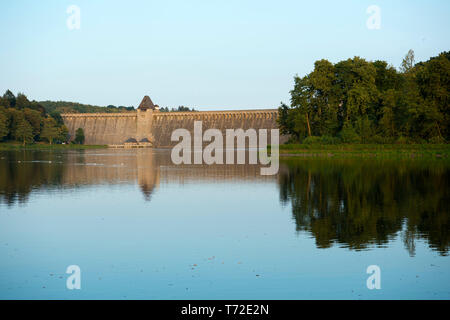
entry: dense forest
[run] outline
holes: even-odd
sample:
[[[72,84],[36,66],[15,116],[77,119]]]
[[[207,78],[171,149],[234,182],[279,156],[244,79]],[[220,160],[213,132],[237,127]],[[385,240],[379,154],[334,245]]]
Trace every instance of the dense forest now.
[[[314,71],[303,77],[295,76],[294,87],[291,92],[291,106],[282,103],[279,109],[279,125],[282,133],[291,135],[291,142],[331,144],[340,143],[445,143],[450,141],[450,115],[449,102],[450,80],[450,52],[445,52],[424,62],[415,63],[414,53],[411,49],[404,59],[399,71],[384,61],[370,62],[358,57],[333,64],[326,60],[315,61]]]
[[[50,113],[45,109],[43,105],[35,101],[29,101],[25,95],[20,93],[16,97],[11,91],[7,90],[4,95],[0,98],[0,141],[19,141],[24,144],[39,141],[47,142],[51,144],[55,142],[61,143],[69,140],[68,131],[62,120],[60,113],[54,111]]]

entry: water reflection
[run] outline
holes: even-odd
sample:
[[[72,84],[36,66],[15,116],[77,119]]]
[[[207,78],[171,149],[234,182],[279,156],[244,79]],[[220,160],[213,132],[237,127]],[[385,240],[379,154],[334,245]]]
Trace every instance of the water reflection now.
[[[415,239],[426,239],[430,247],[438,251],[442,255],[447,255],[450,241],[450,212],[449,208],[450,190],[450,172],[448,163],[436,161],[431,162],[415,161],[387,160],[380,161],[338,160],[314,159],[316,160],[287,160],[279,175],[280,196],[283,203],[290,203],[297,230],[309,231],[315,237],[317,247],[327,248],[336,243],[357,250],[365,249],[372,245],[384,246],[390,239],[401,235],[406,248],[413,257],[415,253]]]
[[[138,185],[145,201],[150,201],[161,184],[173,184],[242,182],[278,184],[282,204],[291,206],[297,231],[306,231],[314,236],[318,248],[328,248],[336,244],[355,250],[362,250],[375,246],[387,246],[390,240],[400,237],[411,256],[415,256],[415,244],[418,239],[425,239],[431,247],[442,255],[448,255],[450,236],[450,212],[449,208],[450,190],[450,166],[448,162],[438,161],[371,160],[339,159],[292,159],[281,162],[279,176],[261,176],[259,165],[221,166],[173,166],[168,150],[88,150],[66,152],[18,151],[0,153],[0,202],[10,207],[17,203],[25,204],[34,191],[42,193],[56,190],[64,192],[93,185],[109,185],[132,184]],[[242,210],[251,210],[252,203],[248,203]],[[206,193],[204,206],[208,205],[208,197]],[[228,190],[223,190],[225,197]]]
[[[144,196],[145,200],[150,201],[153,193],[161,182],[166,183],[189,183],[195,181],[204,181],[210,183],[229,181],[251,180],[256,182],[270,180],[275,182],[275,177],[260,176],[260,166],[255,165],[224,166],[220,165],[206,166],[208,165],[176,166],[172,165],[169,150],[134,149],[136,150],[86,150],[63,152],[33,151],[29,150],[0,152],[0,201],[10,206],[16,203],[26,203],[30,194],[34,190],[47,190],[69,188],[77,188],[89,185],[116,184],[138,184]]]

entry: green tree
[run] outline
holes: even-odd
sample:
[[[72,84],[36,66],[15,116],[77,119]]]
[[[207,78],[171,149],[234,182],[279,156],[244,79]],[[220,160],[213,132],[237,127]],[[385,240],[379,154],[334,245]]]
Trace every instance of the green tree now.
[[[8,114],[9,124],[10,138],[16,138],[17,140],[16,134],[16,130],[18,127],[19,123],[26,119],[25,118],[23,112],[19,110],[13,108],[10,108],[6,109],[6,111],[7,116]]]
[[[415,63],[415,54],[413,50],[409,50],[407,54],[403,60],[400,68],[401,72],[406,73],[408,73],[412,71],[414,67]]]
[[[336,89],[335,85],[336,79],[335,67],[332,63],[326,60],[316,61],[314,71],[309,76],[309,82],[310,86],[309,90],[312,94],[310,96],[311,112],[310,117],[312,129],[312,134],[319,136],[325,135],[330,136],[336,134],[338,130],[337,114],[339,102],[335,94]]]
[[[23,115],[26,120],[30,123],[33,129],[33,133],[34,137],[38,136],[41,132],[43,119],[41,113],[35,110],[33,110],[29,108],[25,108],[23,111]]]
[[[15,131],[15,136],[18,140],[23,142],[23,146],[24,145],[28,142],[33,142],[33,131],[32,127],[27,120],[23,119],[18,123],[16,130]]]
[[[294,125],[293,132],[300,140],[306,136],[312,136],[311,121],[310,121],[313,110],[313,106],[310,102],[312,98],[312,92],[310,83],[308,77],[299,78],[297,75],[294,79],[294,88],[291,92],[291,105],[295,110],[293,114],[293,121]]]
[[[427,139],[436,138],[443,140],[450,138],[450,134],[449,130],[450,124],[450,61],[444,52],[437,57],[431,59],[418,67],[416,78],[419,89],[420,95],[423,100],[423,105],[421,109],[416,111],[416,116],[419,116],[422,123],[422,136]]]
[[[340,62],[336,64],[337,82],[337,94],[342,104],[343,113],[342,126],[345,121],[355,122],[360,116],[369,115],[369,119],[373,117],[373,107],[378,100],[378,93],[376,85],[376,69],[374,65],[356,56],[355,58]]]
[[[76,131],[76,135],[74,141],[77,144],[84,144],[85,139],[84,130],[82,128],[78,128]]]
[[[279,110],[279,117],[277,118],[277,122],[280,129],[281,134],[288,134],[292,133],[293,129],[293,127],[292,120],[290,116],[289,108],[286,104],[282,103],[281,104],[278,110]]]
[[[350,121],[346,121],[340,133],[340,136],[342,140],[342,142],[347,143],[358,143],[362,140],[361,139],[355,130]]]
[[[58,127],[57,128],[57,123],[53,118],[49,117],[44,120],[44,125],[40,136],[45,139],[51,144],[53,144],[53,140],[59,137],[60,135],[60,131]]]
[[[371,120],[370,121],[367,114],[365,115],[360,117],[356,120],[355,124],[356,128],[356,132],[359,136],[360,138],[360,142],[364,143],[368,143],[372,141],[373,136],[375,135],[374,128],[373,124]]]
[[[62,118],[61,113],[60,113],[56,111],[55,111],[51,113],[50,112],[50,116],[54,119],[56,120],[58,126],[60,126],[64,125],[64,122]]]
[[[3,109],[4,108],[0,107],[0,140],[1,140],[7,136],[9,132],[8,123],[8,119],[6,115],[1,109]]]
[[[3,102],[5,107],[15,107],[16,102],[16,98],[14,94],[9,90],[7,90],[3,96]]]
[[[58,130],[58,139],[60,142],[64,142],[64,143],[68,141],[69,132],[67,127],[65,125],[61,125]]]
[[[18,94],[16,98],[15,108],[20,109],[24,109],[29,107],[30,106],[30,102],[27,98],[23,93],[18,93]]]
[[[386,91],[383,95],[382,100],[382,116],[380,122],[380,128],[383,135],[384,136],[389,138],[393,138],[397,136],[396,123],[395,118],[396,102],[395,91],[392,89]]]

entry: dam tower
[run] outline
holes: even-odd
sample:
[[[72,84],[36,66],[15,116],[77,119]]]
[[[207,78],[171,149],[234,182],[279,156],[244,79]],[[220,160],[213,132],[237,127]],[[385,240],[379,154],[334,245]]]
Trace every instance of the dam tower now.
[[[137,110],[137,121],[136,140],[139,142],[154,142],[154,138],[152,134],[152,128],[153,118],[154,114],[159,112],[159,107],[153,103],[150,97],[146,95],[141,102]]]

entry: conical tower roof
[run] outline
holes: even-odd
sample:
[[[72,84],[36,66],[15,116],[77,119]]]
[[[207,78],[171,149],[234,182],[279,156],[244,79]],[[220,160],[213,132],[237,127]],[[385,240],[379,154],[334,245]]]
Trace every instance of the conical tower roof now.
[[[144,97],[138,108],[138,109],[143,110],[151,109],[154,110],[155,108],[155,106],[149,96],[144,96]]]

